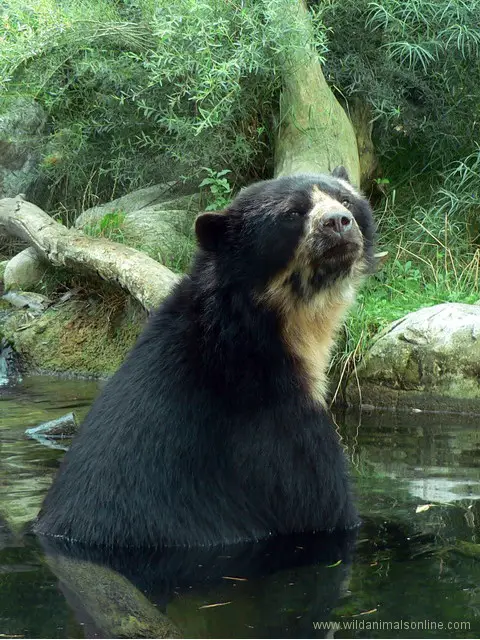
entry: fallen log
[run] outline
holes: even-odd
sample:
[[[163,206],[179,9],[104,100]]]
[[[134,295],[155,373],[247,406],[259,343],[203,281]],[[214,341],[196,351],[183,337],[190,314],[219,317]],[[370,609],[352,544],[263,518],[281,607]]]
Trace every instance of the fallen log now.
[[[178,280],[178,276],[162,265],[143,253],[130,247],[101,238],[92,238],[75,229],[70,229],[56,221],[37,206],[27,201],[21,195],[14,198],[5,198],[0,200],[0,231],[23,240],[33,247],[40,257],[53,265],[74,268],[86,274],[97,276],[110,283],[117,284],[126,290],[147,310],[157,306]]]
[[[87,629],[87,637],[128,638],[182,638],[180,630],[167,616],[124,576],[109,567],[64,555],[47,553],[47,561],[50,568],[60,581],[60,587],[77,618]]]

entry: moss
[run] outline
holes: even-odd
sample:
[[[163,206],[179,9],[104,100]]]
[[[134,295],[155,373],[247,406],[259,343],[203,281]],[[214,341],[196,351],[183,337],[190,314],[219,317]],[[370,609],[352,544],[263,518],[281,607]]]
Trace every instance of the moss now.
[[[140,307],[121,292],[115,292],[103,297],[97,294],[92,294],[86,299],[70,301],[56,308],[51,308],[37,318],[32,318],[23,312],[14,313],[7,318],[3,328],[3,334],[24,359],[28,367],[38,371],[97,377],[109,376],[116,371],[139,335],[145,320],[145,313]]]
[[[11,311],[12,308],[10,304],[5,300],[0,298],[0,312],[7,312]]]
[[[480,559],[480,544],[466,541],[462,540],[458,540],[454,549],[456,552],[467,557],[476,559]]]
[[[123,576],[105,566],[71,558],[58,554],[47,555],[49,566],[74,595],[76,602],[94,621],[99,629],[106,633],[105,637],[122,638],[181,638],[178,628],[146,598],[144,594]]]

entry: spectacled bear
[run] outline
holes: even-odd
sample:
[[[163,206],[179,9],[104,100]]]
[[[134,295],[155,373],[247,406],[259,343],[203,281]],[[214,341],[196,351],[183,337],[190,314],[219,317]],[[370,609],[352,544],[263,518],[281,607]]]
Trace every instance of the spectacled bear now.
[[[326,409],[327,367],[335,333],[363,277],[373,265],[374,225],[370,204],[350,185],[343,166],[329,175],[297,175],[259,182],[243,190],[223,213],[202,213],[195,222],[199,248],[191,269],[153,315],[127,359],[103,389],[66,454],[35,525],[36,532],[93,545],[115,547],[204,546],[262,539],[277,534],[351,529],[358,524],[342,447]]]

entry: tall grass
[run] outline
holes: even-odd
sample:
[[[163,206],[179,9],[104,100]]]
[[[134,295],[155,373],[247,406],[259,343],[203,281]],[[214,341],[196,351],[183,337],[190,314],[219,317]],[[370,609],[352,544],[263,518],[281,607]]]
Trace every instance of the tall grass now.
[[[344,332],[333,360],[332,366],[346,375],[352,372],[363,357],[377,335],[392,322],[419,308],[446,302],[474,303],[480,299],[480,236],[478,232],[480,221],[480,150],[461,161],[453,163],[447,173],[433,182],[425,181],[417,185],[418,192],[409,183],[401,185],[398,191],[393,187],[377,212],[379,248],[390,253],[384,266],[366,282],[346,322]],[[408,206],[410,196],[413,205]]]
[[[480,121],[477,116],[480,97],[480,67],[477,62],[480,51],[480,0],[329,0],[318,3],[323,22],[329,27],[326,71],[333,85],[346,100],[361,99],[370,105],[375,125],[374,131],[376,146],[385,160],[395,163],[395,177],[414,168],[416,174],[429,171],[444,172],[452,161],[474,152],[474,141],[479,139]]]

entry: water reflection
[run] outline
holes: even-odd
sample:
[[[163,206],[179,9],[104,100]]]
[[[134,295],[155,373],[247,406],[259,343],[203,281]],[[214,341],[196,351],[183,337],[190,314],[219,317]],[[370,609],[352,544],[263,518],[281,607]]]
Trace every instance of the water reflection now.
[[[158,637],[162,635],[190,637],[431,637],[474,638],[480,635],[480,434],[478,417],[383,413],[336,415],[351,460],[360,510],[364,521],[352,553],[352,540],[310,538],[290,539],[223,550],[174,550],[167,553],[106,556],[77,547],[64,547],[49,541],[41,543],[26,533],[63,454],[25,438],[23,430],[75,410],[81,420],[98,390],[98,383],[74,380],[64,381],[40,377],[24,379],[18,386],[0,388],[0,634],[28,637]],[[366,623],[397,623],[401,621],[442,623],[444,628],[404,629],[366,627]],[[341,624],[338,630],[314,629],[313,622]]]
[[[60,580],[62,591],[79,621],[84,624],[89,637],[120,637],[128,630],[128,637],[187,637],[310,637],[314,621],[327,622],[347,582],[355,535],[345,536],[302,536],[283,538],[272,541],[210,549],[177,549],[109,554],[73,545],[67,546],[41,539],[50,567]]]
[[[345,426],[345,437],[351,451],[354,464],[358,467],[367,464],[370,470],[391,478],[399,478],[407,483],[410,493],[420,499],[429,502],[449,502],[480,497],[480,416],[416,413],[412,414],[378,411],[370,414],[351,412],[340,418]]]

